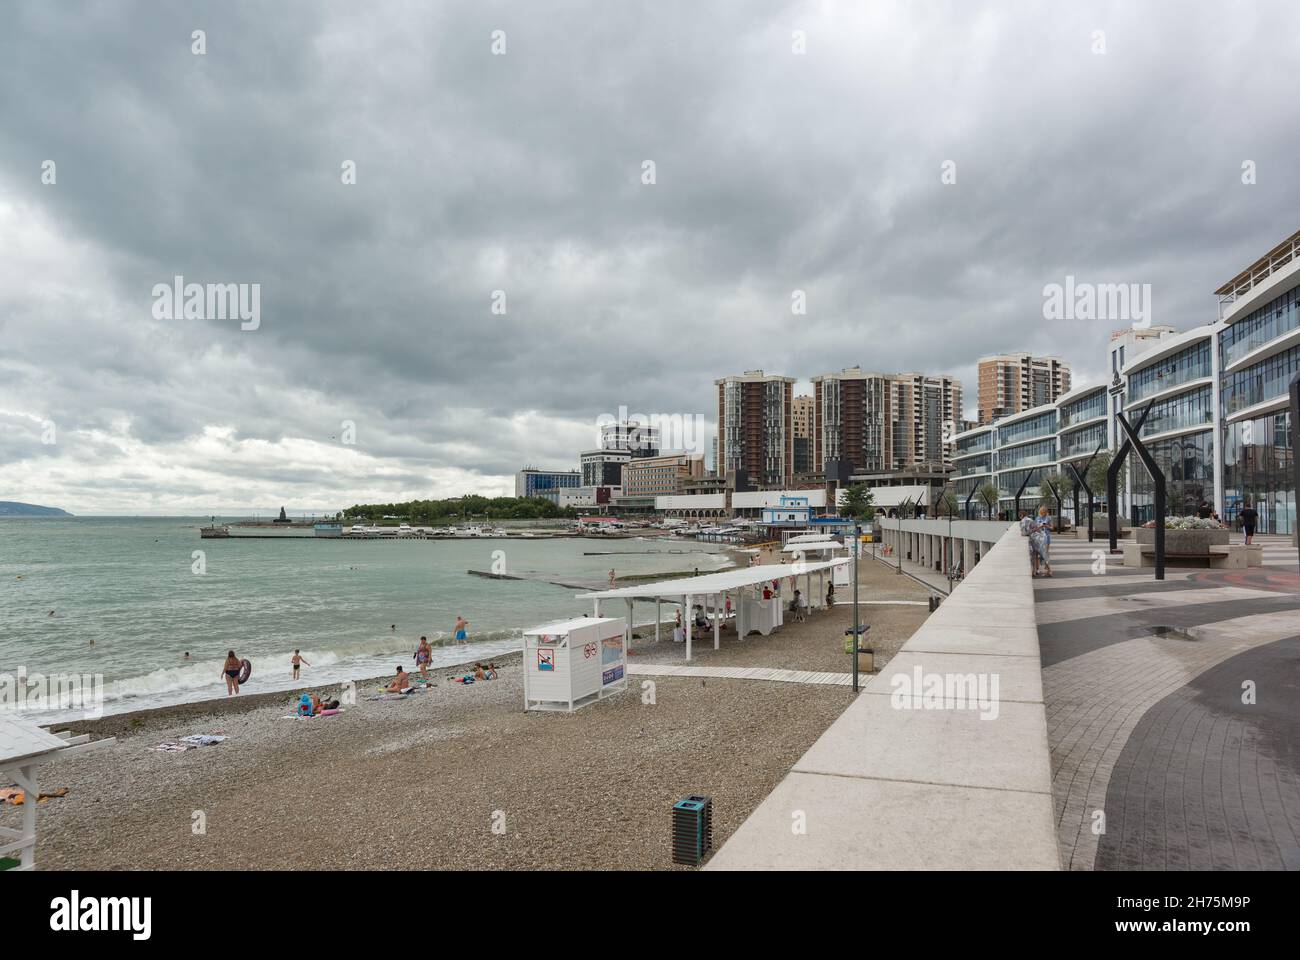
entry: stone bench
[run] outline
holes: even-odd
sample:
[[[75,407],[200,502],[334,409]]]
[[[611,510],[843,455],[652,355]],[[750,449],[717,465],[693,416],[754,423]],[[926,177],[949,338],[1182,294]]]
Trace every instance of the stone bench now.
[[[1229,544],[1225,545],[1210,545],[1207,553],[1188,553],[1165,551],[1165,561],[1167,565],[1202,565],[1210,568],[1239,569],[1263,565],[1262,545]],[[1146,543],[1126,542],[1121,544],[1124,566],[1153,567],[1155,563],[1155,545]]]

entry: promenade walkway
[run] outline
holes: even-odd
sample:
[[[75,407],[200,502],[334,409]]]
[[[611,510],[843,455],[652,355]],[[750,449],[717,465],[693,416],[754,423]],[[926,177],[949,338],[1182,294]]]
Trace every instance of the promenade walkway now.
[[[1104,553],[1106,543],[1058,539],[1053,547],[1053,578],[1033,581],[1051,761],[1054,809],[1063,865],[1068,869],[1300,869],[1300,579],[1290,538],[1263,538],[1265,567],[1234,571],[1169,566],[1165,582],[1155,581],[1150,568],[1135,572]]]
[[[853,682],[851,673],[812,671],[802,671],[763,667],[708,667],[660,664],[628,664],[626,673],[630,676],[663,676],[759,680],[781,682],[824,684],[849,686]],[[871,675],[862,674],[859,681],[864,685]]]

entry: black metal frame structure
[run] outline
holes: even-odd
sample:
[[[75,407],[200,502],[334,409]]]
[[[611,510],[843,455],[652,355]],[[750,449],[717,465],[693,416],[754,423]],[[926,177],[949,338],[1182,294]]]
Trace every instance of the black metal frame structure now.
[[[1118,539],[1118,475],[1133,444],[1127,436],[1120,445],[1107,470],[1107,500],[1109,543],[1109,553],[1118,553],[1117,543]],[[1153,399],[1143,410],[1134,429],[1140,431],[1154,403]]]
[[[1122,413],[1117,413],[1117,421],[1123,429],[1151,478],[1154,488],[1155,510],[1155,527],[1154,531],[1155,551],[1155,580],[1165,580],[1165,530],[1164,525],[1166,514],[1166,479],[1161,469],[1140,439],[1137,429],[1131,426]]]
[[[1106,445],[1103,439],[1088,460],[1081,473],[1072,462],[1065,464],[1075,477],[1074,498],[1074,504],[1075,522],[1077,527],[1080,512],[1079,499],[1079,492],[1080,486],[1086,492],[1088,499],[1088,542],[1093,542],[1094,538],[1093,523],[1094,503],[1095,497],[1086,481],[1087,475],[1096,457]]]

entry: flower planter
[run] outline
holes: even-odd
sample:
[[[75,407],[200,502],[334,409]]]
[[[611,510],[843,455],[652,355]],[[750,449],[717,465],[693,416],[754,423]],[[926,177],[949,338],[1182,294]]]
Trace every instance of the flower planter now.
[[[1209,554],[1211,545],[1227,545],[1229,541],[1229,531],[1225,529],[1195,529],[1187,530],[1165,529],[1165,552],[1172,554]],[[1154,544],[1156,529],[1143,527],[1136,530],[1136,543],[1141,544]]]

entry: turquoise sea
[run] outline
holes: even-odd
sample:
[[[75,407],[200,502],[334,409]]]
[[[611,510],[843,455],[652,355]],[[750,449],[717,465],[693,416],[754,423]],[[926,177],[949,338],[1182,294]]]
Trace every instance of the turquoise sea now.
[[[502,549],[508,573],[543,573],[570,581],[604,581],[611,566],[620,574],[718,570],[731,562],[714,546],[667,539],[407,540],[199,539],[208,518],[100,518],[0,519],[0,674],[102,674],[107,713],[223,696],[220,667],[228,648],[254,663],[248,694],[293,688],[288,659],[298,647],[311,666],[303,670],[303,683],[317,684],[391,674],[399,661],[409,668],[421,634],[435,643],[448,639],[458,614],[470,620],[469,645],[435,646],[435,666],[489,657],[518,649],[521,630],[557,619],[591,612],[590,601],[574,600],[575,590],[541,582],[486,579],[469,575],[467,569],[492,570],[495,551]],[[652,550],[691,550],[689,554],[637,553]],[[619,556],[584,556],[590,551],[618,551]],[[195,551],[201,551],[205,572],[197,573]]]

